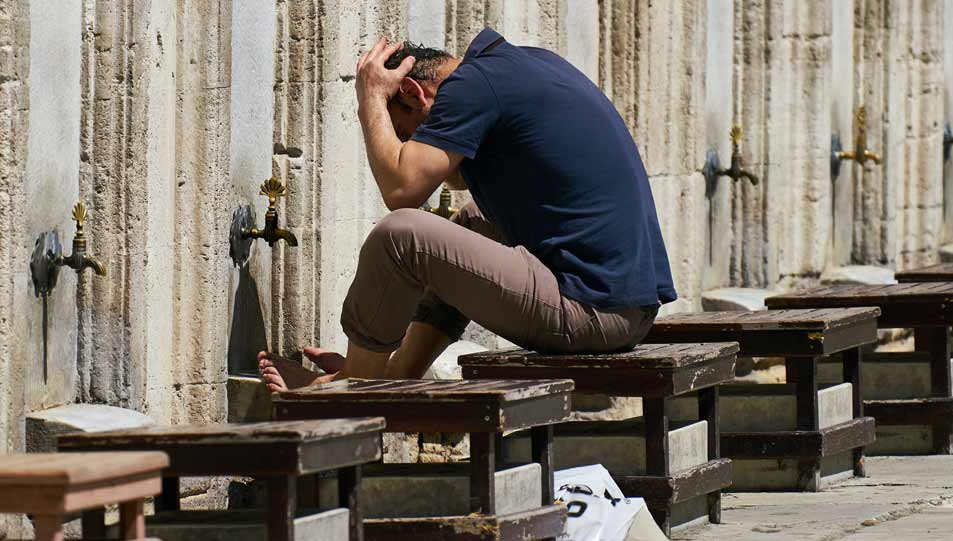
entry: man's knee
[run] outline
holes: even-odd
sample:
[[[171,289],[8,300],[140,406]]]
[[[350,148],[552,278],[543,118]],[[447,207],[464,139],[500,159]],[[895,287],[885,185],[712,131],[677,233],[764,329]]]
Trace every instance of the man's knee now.
[[[421,229],[420,224],[421,220],[428,218],[425,212],[415,209],[398,209],[386,215],[371,231],[365,240],[362,251],[370,250],[391,249],[405,247],[413,243],[416,235]]]

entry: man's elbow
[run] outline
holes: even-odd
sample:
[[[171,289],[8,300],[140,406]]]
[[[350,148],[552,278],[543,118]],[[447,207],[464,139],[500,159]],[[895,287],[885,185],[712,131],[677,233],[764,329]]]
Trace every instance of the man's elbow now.
[[[406,208],[418,208],[424,202],[412,194],[408,194],[402,191],[398,192],[392,192],[384,196],[384,202],[386,207],[391,211]]]

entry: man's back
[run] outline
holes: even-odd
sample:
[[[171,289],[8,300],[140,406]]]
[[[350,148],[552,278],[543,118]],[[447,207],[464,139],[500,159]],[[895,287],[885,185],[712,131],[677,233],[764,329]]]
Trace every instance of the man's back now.
[[[414,139],[466,155],[460,168],[478,205],[499,228],[510,245],[523,245],[555,273],[561,290],[567,296],[600,308],[640,306],[672,301],[676,296],[646,174],[634,142],[613,105],[590,80],[558,55],[542,49],[515,46],[499,41],[499,35],[488,28],[475,38],[462,63],[440,87],[429,119],[414,133]]]

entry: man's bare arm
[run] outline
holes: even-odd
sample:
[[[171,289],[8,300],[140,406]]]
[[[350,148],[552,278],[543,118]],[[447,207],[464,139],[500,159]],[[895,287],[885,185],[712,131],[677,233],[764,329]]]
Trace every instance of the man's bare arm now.
[[[398,92],[401,81],[410,71],[415,60],[408,56],[397,69],[387,69],[383,63],[402,45],[398,43],[388,46],[383,38],[358,62],[356,87],[359,107],[358,111],[365,139],[369,164],[385,203],[390,210],[419,207],[439,184],[456,172],[464,156],[415,141],[401,142],[394,129],[387,111],[387,102]]]
[[[370,166],[385,203],[390,210],[401,208],[414,208],[420,206],[426,199],[443,181],[455,176],[463,158],[461,154],[450,152],[416,141],[401,142],[397,136],[386,109],[386,103],[371,102],[359,110]]]

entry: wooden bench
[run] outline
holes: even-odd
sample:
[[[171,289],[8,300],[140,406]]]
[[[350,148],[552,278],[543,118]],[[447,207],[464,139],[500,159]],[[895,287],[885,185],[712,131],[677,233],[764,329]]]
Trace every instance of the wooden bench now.
[[[865,476],[863,447],[873,442],[875,437],[875,419],[864,416],[860,368],[861,346],[877,341],[876,321],[881,312],[876,308],[842,308],[836,309],[710,312],[677,314],[658,318],[644,342],[685,342],[730,341],[739,343],[739,357],[784,357],[788,383],[794,384],[796,416],[795,426],[785,431],[721,432],[721,454],[735,460],[794,459],[798,461],[798,490],[817,491],[821,486],[821,461],[825,457],[853,451],[853,473],[857,476]],[[818,359],[841,353],[843,381],[851,384],[852,419],[825,427],[820,426],[819,406]],[[766,392],[778,392],[777,385],[727,384],[721,387],[723,403],[727,396],[753,397]],[[724,407],[722,425],[726,423]]]
[[[879,353],[864,360],[867,365],[875,358],[879,361],[890,360],[907,364],[924,361],[929,364],[929,387],[924,396],[887,399],[869,396],[864,401],[865,413],[875,418],[878,426],[913,425],[931,425],[933,453],[950,455],[953,424],[953,382],[951,376],[949,333],[953,320],[953,282],[918,282],[886,285],[835,285],[766,298],[766,305],[771,309],[814,308],[833,308],[867,306],[880,308],[881,314],[878,319],[878,328],[912,328],[915,336],[915,353]],[[898,372],[898,381],[905,377],[904,372]]]
[[[473,354],[460,357],[459,362],[465,379],[503,378],[518,379],[566,378],[574,380],[576,391],[616,396],[635,396],[643,398],[646,461],[643,475],[613,476],[626,495],[644,498],[655,519],[666,534],[670,534],[673,505],[707,494],[707,514],[711,523],[720,523],[720,491],[731,484],[731,460],[721,458],[719,450],[718,385],[733,378],[738,345],[732,343],[710,344],[640,345],[630,352],[598,355],[548,355],[522,350],[511,350]],[[707,421],[708,461],[681,471],[671,472],[669,450],[669,420],[665,404],[671,398],[693,392],[698,393],[698,419]],[[606,421],[615,425],[623,421]]]
[[[566,419],[570,413],[570,396],[573,386],[571,381],[521,382],[517,381],[359,380],[345,380],[339,382],[278,393],[273,400],[276,419],[306,419],[362,415],[380,415],[386,418],[388,432],[430,432],[470,433],[469,515],[446,517],[410,517],[365,519],[365,535],[368,540],[392,541],[396,539],[433,540],[522,540],[555,538],[562,533],[566,510],[553,504],[553,473],[551,457],[552,424]],[[525,511],[498,515],[496,503],[496,468],[497,436],[506,431],[530,428],[533,434],[533,462],[540,464],[541,503]]]
[[[144,499],[158,494],[161,489],[160,473],[168,464],[168,457],[160,452],[140,452],[136,453],[61,453],[19,454],[0,456],[0,513],[28,513],[33,515],[36,540],[63,540],[62,523],[64,514],[94,509],[102,510],[105,505],[118,503],[120,510],[120,538],[125,539],[141,539],[145,536],[143,511]],[[87,530],[84,522],[83,537],[97,536]]]
[[[307,537],[309,532],[295,531],[314,526],[314,514],[296,518],[299,507],[297,488],[298,477],[334,470],[338,471],[340,506],[349,509],[349,536],[352,541],[362,539],[361,465],[382,459],[381,436],[385,421],[379,417],[295,422],[273,422],[215,425],[182,425],[93,433],[70,434],[58,437],[60,451],[131,450],[153,450],[165,452],[169,458],[168,467],[163,471],[162,494],[156,503],[157,512],[175,513],[182,522],[202,522],[201,512],[179,512],[179,478],[195,476],[247,476],[265,480],[267,496],[266,522],[269,540],[289,540]],[[100,536],[104,535],[101,515],[84,517],[84,521],[98,526]]]

